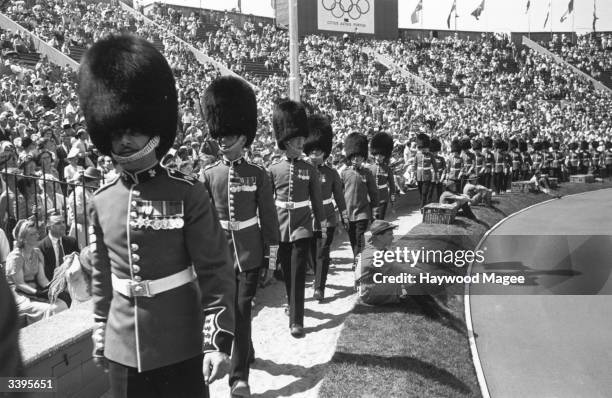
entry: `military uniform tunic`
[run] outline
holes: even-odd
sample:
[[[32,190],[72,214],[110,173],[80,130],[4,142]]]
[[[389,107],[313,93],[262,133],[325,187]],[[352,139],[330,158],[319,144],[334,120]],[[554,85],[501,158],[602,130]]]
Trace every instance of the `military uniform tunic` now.
[[[180,173],[168,170],[158,165],[134,174],[126,172],[96,192],[89,210],[91,262],[93,267],[92,292],[95,318],[99,321],[106,321],[105,356],[112,361],[144,371],[177,363],[211,351],[219,351],[229,354],[232,345],[234,325],[234,273],[226,239],[204,185]],[[127,297],[112,288],[111,275],[136,282],[164,278],[184,270],[191,266],[195,267],[196,280],[152,297]]]

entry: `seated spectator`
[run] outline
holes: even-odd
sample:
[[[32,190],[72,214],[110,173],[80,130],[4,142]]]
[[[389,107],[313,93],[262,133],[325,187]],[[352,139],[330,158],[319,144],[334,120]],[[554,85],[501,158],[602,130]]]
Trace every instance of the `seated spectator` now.
[[[44,149],[38,154],[37,161],[38,166],[42,174],[47,174],[51,175],[57,179],[59,179],[59,173],[55,166],[53,162],[53,155],[51,151]]]
[[[93,167],[89,167],[84,172],[82,176],[82,180],[75,188],[68,198],[68,219],[70,227],[69,236],[77,239],[78,245],[81,249],[87,245],[85,223],[86,225],[86,206],[93,198],[93,192],[99,188],[99,184],[102,177],[101,171]]]
[[[25,199],[18,189],[17,184],[20,177],[18,168],[9,168],[0,172],[0,175],[2,179],[2,185],[4,188],[0,194],[0,226],[8,234],[10,234],[14,227],[17,221],[26,217],[26,206]]]
[[[530,190],[537,192],[543,192],[550,195],[551,190],[548,178],[541,174],[540,170],[536,170],[535,172],[529,181],[530,186]]]
[[[38,242],[37,246],[43,254],[45,265],[45,276],[51,281],[55,268],[62,264],[65,256],[78,251],[78,246],[76,240],[72,237],[66,235],[66,225],[63,214],[57,212],[51,212],[47,219],[47,236]]]
[[[44,174],[37,182],[39,186],[37,203],[43,214],[48,214],[53,211],[63,212],[65,205],[65,197],[61,188],[62,188],[57,178],[52,175]]]
[[[79,172],[83,170],[82,166],[78,164],[80,152],[78,148],[72,147],[68,153],[66,159],[68,164],[64,169],[64,178],[66,182],[74,182],[79,177]]]
[[[36,246],[38,239],[38,230],[34,221],[28,220],[19,220],[12,233],[15,239],[14,248],[6,259],[6,274],[9,285],[13,291],[18,310],[18,314],[27,318],[28,323],[33,323],[45,317],[67,309],[66,303],[58,299],[54,305],[48,303],[48,287],[50,282],[45,275],[43,254]]]
[[[473,205],[483,203],[488,206],[491,206],[491,202],[492,190],[482,185],[479,185],[477,181],[479,176],[474,175],[470,175],[466,184],[463,191],[463,195],[467,196],[470,200],[470,204]]]
[[[441,204],[450,204],[454,205],[456,210],[458,211],[458,215],[462,215],[470,219],[476,219],[476,217],[472,211],[470,207],[471,198],[466,195],[455,193],[456,186],[455,182],[451,180],[447,180],[445,184],[445,191],[441,194],[439,202]]]

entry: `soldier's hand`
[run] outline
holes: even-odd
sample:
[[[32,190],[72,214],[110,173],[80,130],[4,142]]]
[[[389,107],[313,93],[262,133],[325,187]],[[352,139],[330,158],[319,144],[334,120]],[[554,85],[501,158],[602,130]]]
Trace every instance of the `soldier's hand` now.
[[[105,332],[106,322],[96,322],[95,326],[94,326],[92,335],[93,345],[93,360],[96,365],[100,367],[106,372],[108,372],[108,363],[104,355],[105,341]]]
[[[212,352],[204,353],[203,367],[203,372],[205,383],[208,385],[213,382],[225,376],[228,371],[229,367],[229,358],[227,354],[221,352],[216,351]]]

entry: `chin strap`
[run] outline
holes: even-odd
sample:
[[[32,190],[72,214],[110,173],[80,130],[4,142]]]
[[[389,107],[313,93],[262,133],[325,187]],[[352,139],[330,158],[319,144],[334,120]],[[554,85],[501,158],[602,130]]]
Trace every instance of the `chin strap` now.
[[[157,160],[155,150],[159,145],[160,141],[159,135],[151,138],[145,146],[134,154],[127,156],[122,156],[112,153],[113,159],[127,171],[145,168],[142,166],[148,166],[144,163],[156,162]]]

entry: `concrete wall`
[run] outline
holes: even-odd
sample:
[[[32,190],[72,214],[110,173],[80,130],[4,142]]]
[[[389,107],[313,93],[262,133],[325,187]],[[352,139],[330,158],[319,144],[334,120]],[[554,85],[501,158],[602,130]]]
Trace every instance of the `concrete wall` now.
[[[92,398],[102,396],[109,388],[107,375],[93,363],[91,333],[93,321],[91,302],[87,302],[49,318],[35,323],[22,329],[20,333],[20,345],[27,377],[55,377],[57,389],[53,394],[47,393],[34,393],[29,397],[51,398]]]

